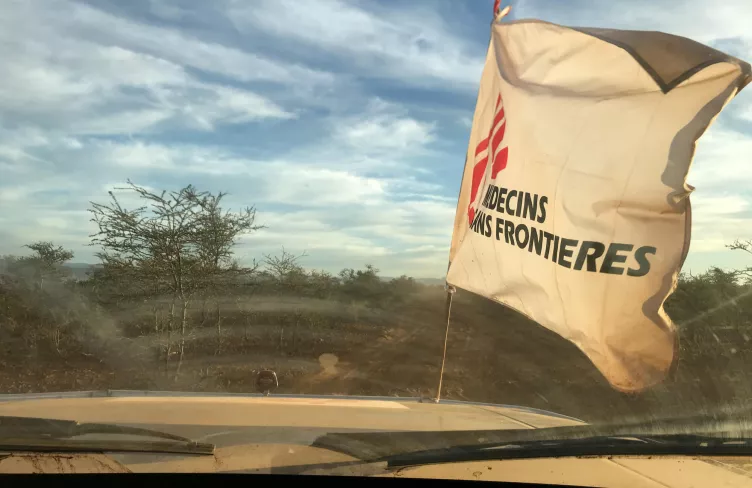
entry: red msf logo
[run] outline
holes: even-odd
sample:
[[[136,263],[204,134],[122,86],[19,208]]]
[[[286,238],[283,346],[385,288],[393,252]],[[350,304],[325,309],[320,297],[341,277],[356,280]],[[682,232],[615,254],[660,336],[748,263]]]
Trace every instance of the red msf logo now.
[[[468,213],[469,223],[472,224],[475,214],[476,209],[474,206],[475,199],[485,176],[487,167],[490,160],[491,166],[491,178],[495,179],[499,172],[506,168],[508,157],[508,147],[499,148],[504,138],[506,123],[505,113],[501,96],[499,93],[496,103],[493,122],[489,131],[489,135],[478,144],[475,151],[475,158],[472,176],[472,182],[470,199],[470,203],[468,207]]]

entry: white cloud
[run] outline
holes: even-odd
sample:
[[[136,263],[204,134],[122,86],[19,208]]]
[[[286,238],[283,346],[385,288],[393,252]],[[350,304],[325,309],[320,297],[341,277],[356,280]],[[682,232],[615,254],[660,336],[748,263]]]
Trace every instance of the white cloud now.
[[[173,21],[180,20],[189,15],[189,12],[179,6],[171,4],[162,0],[149,0],[149,11],[156,16],[164,19]]]
[[[461,89],[474,89],[481,72],[484,54],[448,29],[444,22],[429,9],[421,10],[400,9],[380,12],[369,11],[355,3],[336,0],[309,0],[303,4],[293,0],[261,0],[251,4],[240,1],[231,2],[226,16],[242,31],[265,31],[285,40],[296,40],[333,54],[343,56],[360,71],[374,77],[388,77],[419,84],[457,83]]]
[[[719,125],[712,127],[698,142],[694,161],[687,181],[700,191],[704,189],[716,191],[742,191],[752,188],[752,172],[749,165],[750,157],[752,153],[752,138],[736,131]]]
[[[712,221],[717,218],[721,218],[726,215],[732,215],[740,213],[752,207],[749,200],[739,195],[723,195],[701,194],[696,194],[691,197],[692,205],[702,209],[702,214],[693,216],[696,222]]]
[[[75,114],[71,112],[65,113],[66,120],[60,121],[60,129],[64,129],[66,134],[87,135],[115,135],[124,134],[129,135],[147,132],[156,125],[171,118],[171,112],[163,108],[156,109],[125,110],[113,113],[107,113],[103,110],[93,113],[85,113]]]
[[[390,195],[400,195],[442,202],[440,197],[432,194],[441,187],[402,174],[404,170],[379,177],[371,177],[344,167],[323,167],[316,162],[324,159],[309,151],[307,160],[283,158],[263,160],[255,160],[242,157],[217,147],[189,145],[166,145],[135,140],[126,142],[91,142],[87,149],[90,153],[86,159],[106,161],[110,168],[122,168],[131,174],[142,172],[153,175],[157,172],[178,173],[186,179],[200,178],[204,175],[233,179],[233,187],[243,181],[253,193],[258,202],[274,202],[284,204],[304,204],[310,207],[320,207],[335,204],[378,202]]]
[[[433,139],[433,126],[410,118],[395,118],[388,116],[380,116],[362,120],[352,125],[343,126],[339,131],[340,135],[348,144],[358,147],[369,147],[381,149],[404,149],[416,146],[422,146]]]
[[[244,81],[261,80],[288,83],[330,83],[332,75],[293,64],[276,62],[254,53],[202,40],[172,28],[137,22],[110,14],[85,4],[62,0],[28,0],[21,2],[6,2],[0,10],[8,35],[21,33],[23,38],[33,33],[42,34],[39,42],[48,40],[46,36],[54,34],[63,38],[73,34],[81,38],[97,44],[118,45],[135,52],[143,52],[177,65],[186,66]],[[55,48],[54,44],[44,42],[49,48]]]
[[[0,8],[0,50],[4,61],[0,67],[0,111],[6,121],[13,117],[14,125],[25,124],[71,134],[131,134],[149,131],[162,124],[212,130],[218,125],[270,119],[290,118],[294,116],[272,101],[245,88],[233,87],[203,81],[187,69],[196,68],[247,80],[250,73],[262,73],[261,78],[297,84],[305,79],[305,75],[263,60],[257,65],[254,56],[238,50],[201,42],[164,27],[155,27],[115,17],[84,5],[61,1],[40,3],[31,1],[4,3]]]
[[[749,156],[752,152],[752,139],[721,124],[713,127],[700,139],[688,180],[695,188],[691,196],[693,225],[688,267],[701,271],[719,261],[732,263],[735,259],[716,254],[724,252],[729,253],[726,246],[738,238],[752,238],[752,173],[749,167]],[[741,255],[732,255],[740,259]]]
[[[691,253],[704,253],[724,251],[735,239],[744,238],[752,238],[752,202],[748,195],[736,194],[716,194],[709,192],[696,192],[691,197],[693,213]]]
[[[286,214],[269,214],[270,221],[279,224],[275,227],[266,228],[244,239],[249,245],[265,247],[264,254],[273,253],[277,251],[282,247],[291,252],[298,254],[304,252],[313,254],[314,252],[325,251],[339,252],[344,257],[363,259],[371,259],[375,257],[387,255],[391,253],[389,248],[377,245],[370,239],[354,236],[351,233],[331,228],[324,230],[305,229],[305,239],[295,238],[290,235],[289,227],[298,228],[298,222]]]
[[[266,198],[275,202],[316,206],[323,206],[335,204],[356,204],[384,197],[386,192],[384,182],[376,178],[365,177],[339,170],[334,170],[277,162],[265,164],[259,169],[266,188]]]
[[[415,119],[407,115],[405,111],[391,104],[375,99],[363,113],[355,117],[340,119],[333,122],[335,139],[366,153],[385,151],[400,151],[402,155],[419,151],[433,141],[435,137],[435,124]]]
[[[741,119],[752,123],[752,103],[746,103],[741,109],[737,111]],[[752,97],[744,97],[747,98],[752,98]],[[744,92],[746,96],[746,92]]]
[[[58,217],[40,217],[35,220],[36,225],[37,225],[43,229],[51,229],[55,230],[64,229],[68,227],[68,223],[65,219]]]
[[[176,160],[180,155],[181,152],[176,148],[172,148],[157,144],[147,144],[140,141],[136,141],[131,143],[117,143],[106,141],[99,144],[94,144],[92,148],[99,149],[103,160],[115,165],[123,166],[130,169],[148,168],[165,169],[177,169]]]
[[[296,117],[267,99],[251,92],[228,87],[205,84],[195,84],[185,89],[176,90],[169,88],[160,90],[158,94],[162,106],[174,117],[180,119],[188,126],[202,130],[214,130],[216,124],[234,124],[265,119],[287,119]]]
[[[418,200],[395,201],[386,195],[368,202],[353,202],[345,207],[331,207],[300,209],[283,213],[263,212],[263,220],[270,228],[245,239],[245,247],[267,253],[278,251],[281,245],[289,251],[298,253],[305,251],[309,253],[308,265],[315,267],[325,266],[332,272],[346,266],[361,266],[367,263],[373,264],[386,275],[397,276],[404,274],[422,277],[440,277],[445,271],[454,213],[454,204],[439,204]]]

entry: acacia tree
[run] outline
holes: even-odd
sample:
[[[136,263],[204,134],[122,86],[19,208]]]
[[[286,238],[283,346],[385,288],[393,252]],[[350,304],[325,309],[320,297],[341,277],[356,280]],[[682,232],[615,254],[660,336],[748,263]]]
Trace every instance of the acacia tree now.
[[[23,246],[33,251],[33,255],[21,257],[18,263],[24,267],[28,267],[32,269],[40,289],[42,289],[46,278],[53,277],[58,277],[64,275],[62,268],[63,264],[71,259],[75,256],[72,251],[65,249],[61,246],[55,246],[52,242],[46,241],[40,241]]]
[[[0,300],[0,334],[5,333],[19,334],[27,347],[36,348],[39,338],[48,338],[59,354],[64,331],[69,324],[72,310],[70,300],[62,299],[68,293],[61,287],[49,286],[56,280],[67,275],[63,265],[73,257],[73,252],[48,241],[39,241],[23,246],[33,251],[30,255],[20,257],[6,256],[0,258]]]
[[[176,329],[180,333],[178,373],[184,356],[189,304],[196,293],[254,272],[255,267],[242,267],[232,259],[234,246],[240,236],[263,227],[255,224],[256,212],[254,207],[247,207],[238,212],[224,211],[220,204],[226,193],[213,194],[201,191],[190,185],[176,191],[156,193],[128,181],[128,186],[119,190],[131,191],[144,205],[131,210],[122,206],[113,192],[109,192],[111,202],[104,204],[91,202],[92,219],[99,231],[91,236],[91,244],[102,248],[97,254],[102,263],[100,280],[126,282],[131,286],[153,295],[168,294],[171,298],[167,332],[166,361],[169,362],[172,331]],[[179,322],[175,312],[175,304],[180,306]]]
[[[307,278],[305,270],[299,263],[300,260],[308,255],[304,252],[298,255],[287,252],[283,246],[280,255],[275,255],[265,254],[263,262],[265,272],[275,281],[277,286],[283,291],[297,291],[304,286]]]
[[[378,303],[383,299],[386,288],[384,283],[378,275],[379,270],[370,264],[366,264],[365,269],[362,270],[346,269],[341,270],[339,274],[343,290],[351,299],[367,301],[373,303]]]
[[[726,246],[732,250],[740,250],[752,255],[752,239],[746,240],[736,240],[732,245]],[[738,275],[746,277],[747,281],[752,283],[752,266],[749,266],[744,269],[737,271]]]

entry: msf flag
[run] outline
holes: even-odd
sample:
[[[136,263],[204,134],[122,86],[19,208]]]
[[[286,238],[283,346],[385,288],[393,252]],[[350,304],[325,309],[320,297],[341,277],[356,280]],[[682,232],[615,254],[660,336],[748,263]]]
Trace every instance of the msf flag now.
[[[511,307],[577,345],[616,389],[635,392],[662,381],[676,360],[677,349],[676,329],[662,307],[676,286],[678,274],[689,249],[691,220],[690,193],[686,180],[697,141],[721,110],[751,79],[749,64],[688,39],[657,32],[570,28],[532,20],[494,24],[474,116],[454,225],[447,282]]]

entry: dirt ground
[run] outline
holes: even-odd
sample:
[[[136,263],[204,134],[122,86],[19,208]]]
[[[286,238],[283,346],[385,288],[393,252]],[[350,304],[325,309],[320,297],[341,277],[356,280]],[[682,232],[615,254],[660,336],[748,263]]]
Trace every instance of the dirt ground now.
[[[177,358],[171,357],[168,366],[152,352],[155,336],[117,337],[120,351],[105,355],[70,355],[40,354],[21,362],[5,363],[0,372],[0,393],[105,389],[134,389],[227,392],[255,392],[256,372],[265,368],[276,370],[280,383],[277,393],[408,396],[436,397],[444,335],[444,294],[440,287],[427,288],[406,302],[387,311],[312,300],[286,302],[262,297],[243,305],[243,310],[224,305],[221,331],[213,327],[194,328],[189,335],[184,359],[176,372]],[[453,307],[442,398],[519,405],[545,409],[596,422],[606,422],[735,411],[742,408],[751,391],[744,379],[750,362],[743,357],[726,359],[722,370],[711,364],[683,364],[676,375],[660,386],[639,395],[624,395],[612,389],[584,356],[573,345],[511,311],[466,292],[459,292]],[[293,320],[274,315],[281,310],[295,310],[295,317],[319,317],[315,319]],[[257,314],[251,323],[248,318],[250,312]]]

